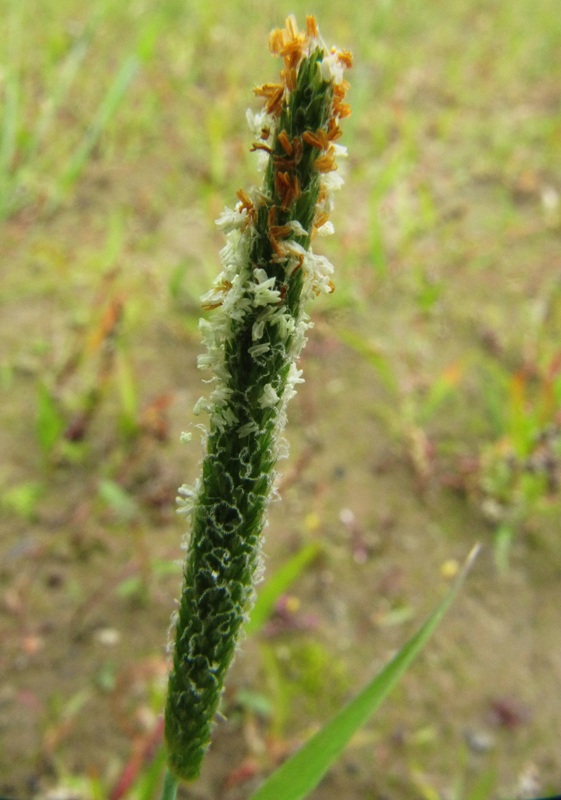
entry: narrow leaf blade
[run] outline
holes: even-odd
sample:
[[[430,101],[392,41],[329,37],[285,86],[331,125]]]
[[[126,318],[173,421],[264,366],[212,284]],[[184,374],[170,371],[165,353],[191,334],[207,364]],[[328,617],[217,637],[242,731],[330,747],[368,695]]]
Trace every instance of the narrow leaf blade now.
[[[358,695],[289,759],[252,795],[250,800],[300,800],[316,787],[321,779],[340,755],[352,736],[368,719],[379,706],[422,649],[442,619],[458,592],[479,549],[475,547],[470,554],[463,569],[445,598],[424,624],[377,676],[364,687]]]
[[[245,628],[247,634],[253,635],[263,626],[270,616],[278,599],[300,575],[308,565],[321,551],[320,543],[312,542],[300,550],[274,574],[270,577],[260,591]]]

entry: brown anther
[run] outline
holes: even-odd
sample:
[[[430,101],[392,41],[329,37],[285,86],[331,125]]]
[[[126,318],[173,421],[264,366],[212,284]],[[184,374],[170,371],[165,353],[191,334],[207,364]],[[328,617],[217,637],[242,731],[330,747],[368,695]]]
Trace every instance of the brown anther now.
[[[347,103],[339,103],[335,106],[332,107],[334,111],[340,119],[351,116],[351,106]]]
[[[247,216],[246,220],[245,225],[247,225],[249,221],[255,221],[256,211],[255,206],[248,194],[242,189],[241,189],[236,192],[237,199],[241,202],[237,210],[241,212],[245,209],[247,212]]]
[[[282,102],[285,88],[283,84],[269,84],[269,83],[253,89],[256,96],[262,97],[266,98],[265,107],[266,112],[275,115],[281,114],[282,106]]]
[[[269,227],[269,232],[270,236],[276,239],[289,237],[292,233],[292,229],[290,225],[286,225],[278,226],[274,225]]]
[[[291,156],[293,152],[293,147],[286,130],[283,129],[278,135],[277,139],[279,143],[287,155]]]
[[[249,196],[243,189],[239,189],[236,193],[236,195],[241,204],[240,210],[247,209],[248,212],[254,210],[254,206]]]
[[[293,160],[296,166],[301,162],[303,152],[303,146],[302,139],[297,136],[292,140],[293,154]]]
[[[296,200],[301,197],[302,191],[299,182],[298,175],[293,175],[291,185],[293,195],[293,199]]]
[[[290,177],[288,172],[277,171],[275,175],[275,191],[279,196],[283,196],[290,185]]]
[[[303,267],[304,261],[304,255],[299,253],[296,257],[296,258],[298,262],[297,266],[295,266],[291,273],[292,274],[293,274]]]
[[[285,155],[277,155],[273,156],[274,165],[277,170],[290,171],[296,170],[302,159],[303,151],[302,141],[300,137],[295,137],[291,142],[286,135],[286,139],[281,138],[282,134],[278,136],[280,143],[286,153]],[[291,149],[292,158],[289,157],[287,147]]]
[[[292,233],[292,228],[288,225],[276,225],[277,211],[283,210],[276,206],[271,206],[268,213],[268,234],[269,240],[276,255],[280,258],[286,257],[286,249],[279,241],[279,239],[288,238]]]
[[[334,155],[334,150],[331,146],[330,149],[326,152],[316,158],[314,165],[316,169],[320,172],[324,173],[336,170],[337,166]]]
[[[298,199],[301,195],[301,189],[297,175],[292,175],[288,172],[282,171],[278,171],[275,176],[275,191],[280,200],[281,208],[288,209],[294,200]]]
[[[328,124],[327,138],[331,141],[334,141],[342,136],[342,130],[339,128],[337,120],[335,117],[330,117]]]
[[[319,129],[314,133],[311,131],[305,131],[302,137],[304,142],[320,150],[326,150],[329,146],[328,135],[323,129]]]
[[[280,258],[284,258],[286,256],[286,252],[285,248],[281,245],[277,239],[270,235],[269,239],[270,241],[276,256]]]
[[[347,81],[342,81],[341,83],[333,86],[333,116],[341,118],[349,116],[351,112],[350,106],[343,102],[350,85]]]
[[[344,118],[350,116],[351,112],[351,108],[349,104],[339,103],[334,103],[333,108],[333,113],[339,118]]]
[[[316,213],[314,220],[314,226],[317,230],[324,225],[328,221],[329,217],[329,213],[325,211],[321,211]]]
[[[269,37],[269,45],[271,52],[284,58],[286,70],[283,74],[283,80],[288,88],[291,89],[296,85],[295,80],[295,71],[303,56],[307,38],[306,34],[299,32],[295,17],[291,14],[286,20],[285,29],[277,29],[272,32]]]
[[[267,145],[263,143],[257,142],[252,145],[250,149],[250,152],[254,152],[258,150],[262,150],[266,152],[270,155],[274,154],[273,153],[273,150]]]
[[[316,204],[317,207],[320,208],[325,205],[326,202],[329,198],[329,192],[321,182],[318,197]]]

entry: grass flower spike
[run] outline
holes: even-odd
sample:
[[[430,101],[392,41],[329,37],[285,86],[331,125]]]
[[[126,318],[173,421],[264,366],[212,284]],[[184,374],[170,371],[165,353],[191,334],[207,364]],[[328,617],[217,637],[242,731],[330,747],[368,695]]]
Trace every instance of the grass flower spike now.
[[[260,541],[273,485],[276,462],[286,449],[280,436],[286,419],[285,407],[302,378],[297,363],[310,323],[305,311],[306,301],[315,294],[333,292],[332,264],[312,251],[311,242],[315,235],[331,233],[332,194],[342,183],[336,163],[346,150],[338,144],[340,119],[347,116],[345,69],[352,65],[349,52],[325,48],[313,16],[306,19],[306,32],[299,31],[294,17],[288,17],[285,28],[270,33],[270,50],[284,60],[279,82],[263,84],[254,91],[264,102],[260,114],[247,113],[264,174],[262,187],[239,191],[234,209],[226,209],[216,222],[227,236],[221,255],[222,271],[201,303],[209,315],[199,323],[207,350],[199,359],[199,367],[212,372],[210,397],[197,402],[196,411],[207,411],[210,418],[201,477],[195,486],[180,488],[180,511],[190,516],[190,534],[180,606],[175,619],[175,638],[166,709],[165,731],[170,772],[186,781],[197,777],[221,696],[225,674],[233,657],[240,628],[249,610],[260,563]]]

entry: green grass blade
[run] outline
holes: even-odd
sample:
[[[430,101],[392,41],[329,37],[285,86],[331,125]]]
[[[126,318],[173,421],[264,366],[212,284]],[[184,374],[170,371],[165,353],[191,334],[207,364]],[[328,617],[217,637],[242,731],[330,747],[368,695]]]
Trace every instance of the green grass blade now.
[[[494,540],[494,557],[496,566],[499,574],[506,575],[509,568],[509,559],[515,532],[514,525],[508,521],[501,524],[495,533]]]
[[[483,772],[483,773],[476,781],[468,796],[468,800],[487,800],[491,797],[496,781],[496,776],[494,770],[490,769]]]
[[[245,628],[246,633],[253,635],[260,629],[270,616],[277,600],[299,576],[310,562],[320,553],[321,547],[319,543],[313,542],[300,550],[267,580],[260,592]]]
[[[361,356],[367,360],[376,371],[386,390],[396,396],[399,392],[399,387],[389,359],[379,350],[375,344],[367,341],[360,335],[349,329],[338,327],[336,330],[337,337],[345,344]]]
[[[3,55],[2,74],[0,81],[0,177],[8,176],[12,168],[15,155],[18,131],[18,120],[20,112],[20,83],[21,79],[20,58],[20,52],[22,39],[21,4],[12,4],[9,13],[3,21],[2,27],[6,37],[6,51]],[[4,88],[1,92],[2,83]]]
[[[28,144],[26,155],[27,159],[33,159],[50,133],[57,111],[68,95],[72,85],[78,74],[79,68],[88,51],[91,37],[83,35],[73,46],[61,67],[56,82],[50,95],[44,104],[37,120],[37,124]]]
[[[360,693],[274,773],[252,796],[250,800],[300,800],[316,787],[320,780],[340,755],[354,733],[358,731],[382,702],[422,649],[450,606],[462,584],[478,550],[474,548],[470,554],[463,569],[448,594],[420,629],[375,678],[364,687]]]
[[[14,72],[9,72],[5,78],[4,97],[0,96],[0,104],[3,104],[3,110],[0,131],[0,183],[3,187],[0,199],[0,219],[12,212],[13,194],[13,167],[16,151],[16,144],[18,128],[19,104],[19,96],[20,92],[18,75]]]
[[[162,779],[162,775],[165,769],[167,753],[162,745],[158,750],[155,756],[142,776],[138,791],[137,800],[153,800],[157,795],[157,791]]]
[[[2,122],[2,128],[0,140],[0,170],[5,174],[9,174],[14,159],[16,148],[17,126],[19,107],[19,82],[17,74],[12,71],[6,76],[5,83]]]
[[[134,53],[126,58],[104,97],[91,124],[73,155],[60,181],[60,188],[65,191],[76,181],[83,169],[91,152],[116,110],[134,77],[140,65],[140,58]]]
[[[37,436],[40,446],[44,453],[50,454],[63,432],[65,427],[65,422],[58,408],[53,396],[45,384],[41,382],[38,387],[36,419],[36,430]]]
[[[126,93],[140,66],[151,58],[163,25],[163,18],[155,16],[144,29],[133,52],[124,61],[113,82],[109,87],[99,106],[96,114],[92,122],[75,151],[60,181],[60,188],[63,193],[75,182],[81,173],[92,151]]]

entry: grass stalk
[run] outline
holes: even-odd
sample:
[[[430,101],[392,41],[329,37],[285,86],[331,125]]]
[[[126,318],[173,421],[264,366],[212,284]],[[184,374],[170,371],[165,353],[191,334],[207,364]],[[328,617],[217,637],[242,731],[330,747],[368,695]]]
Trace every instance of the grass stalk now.
[[[307,17],[305,33],[299,31],[294,18],[289,16],[285,29],[272,32],[269,47],[285,61],[279,84],[265,84],[254,91],[264,101],[264,111],[248,120],[257,140],[251,149],[263,156],[264,180],[261,188],[237,192],[237,207],[225,211],[217,222],[228,237],[221,254],[223,270],[203,300],[203,308],[213,316],[200,322],[208,352],[198,360],[200,368],[213,370],[213,390],[208,400],[203,398],[195,408],[209,412],[210,422],[201,477],[195,486],[180,487],[181,510],[191,517],[191,534],[184,571],[184,581],[175,629],[173,663],[169,678],[165,732],[170,769],[179,779],[192,780],[198,776],[222,693],[225,676],[235,652],[238,636],[254,597],[254,580],[260,568],[260,543],[275,476],[275,464],[286,448],[281,436],[288,403],[302,377],[296,365],[310,325],[304,306],[314,294],[333,292],[330,262],[312,252],[311,238],[321,228],[328,232],[333,190],[342,182],[333,175],[344,149],[334,143],[340,137],[339,120],[350,112],[343,100],[347,87],[342,74],[352,61],[349,53],[324,48],[314,17]]]
[[[164,779],[162,791],[161,800],[176,800],[177,791],[178,785],[178,780],[170,771],[166,769]]]

